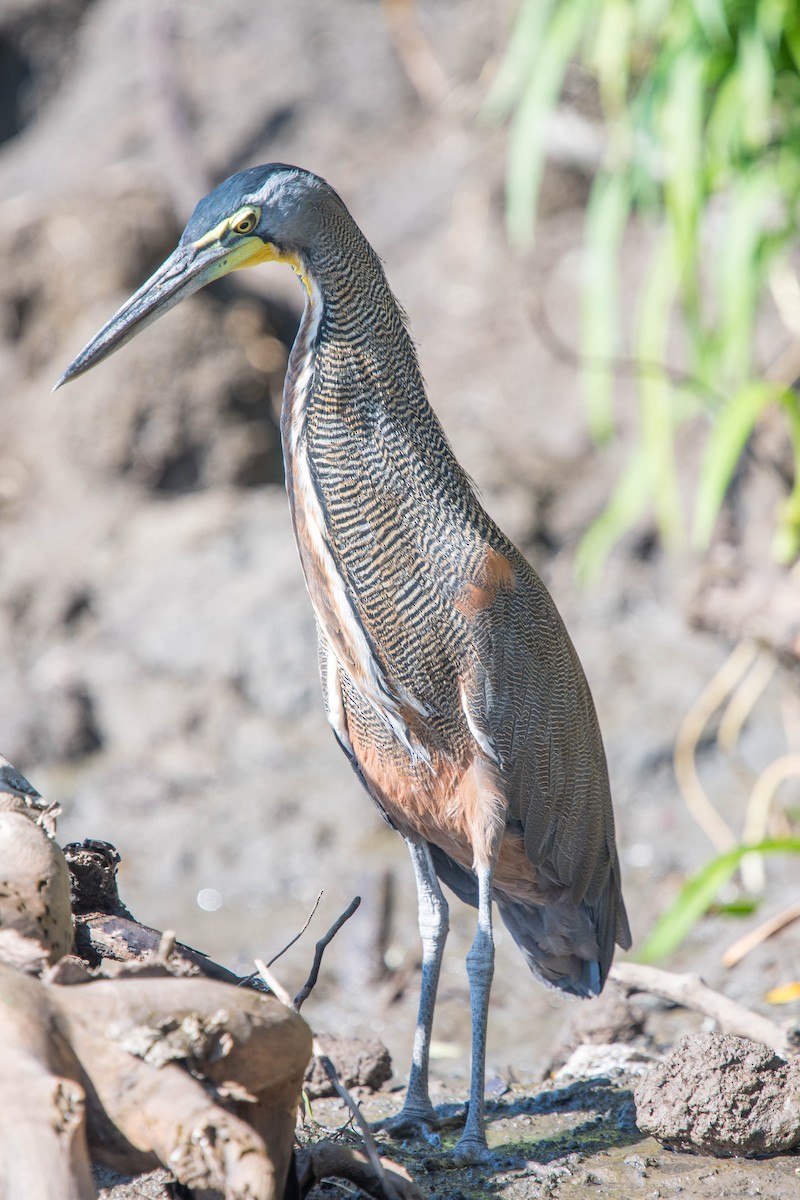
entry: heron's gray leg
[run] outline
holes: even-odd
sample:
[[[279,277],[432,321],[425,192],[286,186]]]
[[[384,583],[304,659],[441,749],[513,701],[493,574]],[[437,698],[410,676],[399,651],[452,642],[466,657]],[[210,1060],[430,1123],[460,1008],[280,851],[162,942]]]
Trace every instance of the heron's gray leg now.
[[[404,1108],[409,1113],[418,1111],[427,1118],[435,1115],[429,1097],[429,1057],[434,1010],[441,965],[449,924],[449,909],[439,883],[427,844],[408,840],[408,844],[414,868],[417,888],[419,929],[422,945],[422,971],[420,999],[413,1051],[411,1073]]]
[[[407,843],[414,868],[417,888],[419,929],[422,945],[422,970],[421,989],[410,1076],[403,1109],[396,1117],[380,1122],[383,1128],[400,1133],[413,1129],[429,1137],[431,1127],[437,1123],[437,1117],[429,1096],[429,1057],[435,1002],[444,948],[449,926],[449,909],[439,883],[427,844],[407,838]]]
[[[463,1133],[455,1149],[455,1158],[465,1161],[479,1160],[488,1154],[485,1130],[485,1076],[486,1042],[489,1000],[494,968],[494,946],[492,924],[492,882],[494,865],[478,868],[479,902],[476,934],[466,960],[470,989],[472,1028],[472,1052],[470,1098],[468,1116]]]

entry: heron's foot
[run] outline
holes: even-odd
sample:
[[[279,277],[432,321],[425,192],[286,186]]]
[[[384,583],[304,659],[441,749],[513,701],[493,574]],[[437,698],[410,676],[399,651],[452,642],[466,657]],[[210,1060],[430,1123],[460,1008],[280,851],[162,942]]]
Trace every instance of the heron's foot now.
[[[474,1165],[493,1161],[493,1153],[488,1147],[485,1136],[465,1133],[458,1141],[452,1152],[453,1163],[459,1166]]]
[[[431,1147],[440,1149],[442,1142],[437,1130],[441,1122],[432,1105],[410,1105],[406,1104],[399,1113],[375,1122],[373,1128],[397,1139],[406,1139],[411,1138],[425,1141]]]

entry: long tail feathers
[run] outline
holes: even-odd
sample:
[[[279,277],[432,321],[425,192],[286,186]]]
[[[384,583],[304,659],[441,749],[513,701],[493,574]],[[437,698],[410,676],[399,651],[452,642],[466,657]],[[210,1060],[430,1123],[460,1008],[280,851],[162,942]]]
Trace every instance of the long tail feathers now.
[[[581,997],[597,996],[602,989],[613,952],[613,940],[607,956],[599,945],[591,916],[582,905],[578,910],[568,901],[536,907],[502,897],[497,897],[500,915],[533,973],[546,984]]]

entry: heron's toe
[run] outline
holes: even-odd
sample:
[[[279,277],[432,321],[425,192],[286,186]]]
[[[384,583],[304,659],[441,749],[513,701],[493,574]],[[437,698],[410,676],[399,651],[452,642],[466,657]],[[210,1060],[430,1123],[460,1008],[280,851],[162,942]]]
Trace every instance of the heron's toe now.
[[[485,1138],[473,1136],[463,1136],[457,1143],[452,1152],[453,1162],[457,1165],[473,1165],[493,1161],[493,1153],[488,1147]]]
[[[440,1121],[432,1105],[425,1108],[405,1106],[400,1112],[392,1116],[384,1118],[374,1123],[373,1128],[398,1139],[412,1138],[422,1140],[432,1147],[437,1148],[441,1147],[441,1137],[437,1131]]]

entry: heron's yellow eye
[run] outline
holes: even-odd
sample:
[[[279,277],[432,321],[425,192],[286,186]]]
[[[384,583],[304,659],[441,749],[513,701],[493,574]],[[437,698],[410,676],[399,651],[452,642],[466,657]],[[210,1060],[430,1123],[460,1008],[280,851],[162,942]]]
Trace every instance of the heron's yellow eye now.
[[[250,234],[255,228],[258,222],[258,214],[252,210],[248,210],[237,217],[232,226],[233,230],[236,234],[244,236]]]

